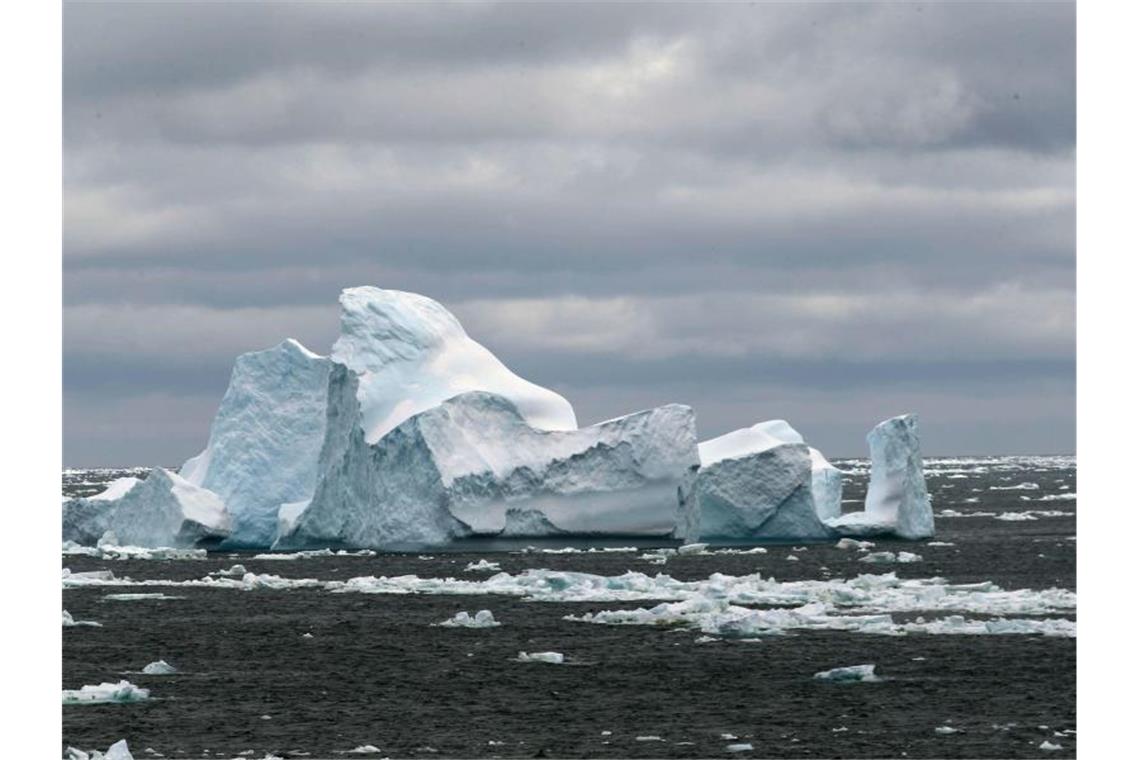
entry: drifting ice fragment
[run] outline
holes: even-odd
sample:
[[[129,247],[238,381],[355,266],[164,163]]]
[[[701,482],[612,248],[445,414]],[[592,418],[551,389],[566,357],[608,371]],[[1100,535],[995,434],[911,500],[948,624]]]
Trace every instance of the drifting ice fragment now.
[[[140,688],[125,680],[115,683],[104,682],[98,685],[86,685],[77,690],[63,690],[62,699],[64,704],[81,704],[126,703],[144,701],[149,697],[149,690]]]
[[[474,617],[470,616],[466,611],[461,611],[453,617],[438,624],[438,625],[446,627],[483,628],[497,627],[502,624],[495,620],[491,611],[485,609],[477,612]]]
[[[163,660],[148,663],[143,669],[142,673],[149,675],[168,675],[178,673],[175,668]]]
[[[874,674],[875,664],[865,664],[853,666],[842,667],[816,673],[813,678],[820,680],[840,682],[872,682],[882,680]]]
[[[545,652],[530,653],[519,651],[515,661],[524,662],[540,662],[552,664],[564,664],[564,654],[550,651]]]
[[[119,740],[110,746],[106,753],[95,751],[88,753],[72,747],[68,747],[66,760],[135,760],[129,750],[126,740]]]

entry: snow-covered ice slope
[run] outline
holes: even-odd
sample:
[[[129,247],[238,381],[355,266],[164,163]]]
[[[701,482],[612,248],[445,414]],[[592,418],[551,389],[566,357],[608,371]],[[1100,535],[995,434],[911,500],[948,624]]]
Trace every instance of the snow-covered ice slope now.
[[[871,457],[871,471],[864,511],[845,514],[827,522],[844,534],[867,535],[890,533],[906,539],[926,538],[934,535],[933,513],[926,486],[917,427],[917,418],[913,415],[901,415],[881,422],[867,436]]]
[[[570,402],[556,393],[518,377],[488,350],[468,336],[456,318],[438,302],[414,293],[368,287],[346,288],[341,295],[341,332],[330,357],[360,375],[359,394],[365,442],[374,443],[405,420],[459,394],[471,391],[484,391],[508,398],[529,425],[542,430],[573,430],[578,426]]]
[[[267,547],[276,533],[278,510],[282,504],[311,498],[315,486],[318,454],[324,437],[328,372],[332,363],[291,339],[265,350],[243,354],[236,360],[231,379],[213,423],[207,448],[182,466],[179,474],[190,483],[214,491],[223,501],[234,522],[228,546]]]
[[[387,548],[437,546],[472,536],[627,535],[686,537],[693,524],[694,504],[685,495],[687,478],[698,463],[694,416],[690,408],[672,404],[576,430],[551,431],[534,428],[509,398],[480,391],[463,393],[407,419],[373,445],[366,440],[358,375],[338,364],[330,375],[328,425],[321,457],[320,480],[311,504],[291,506],[276,548],[323,545]]]

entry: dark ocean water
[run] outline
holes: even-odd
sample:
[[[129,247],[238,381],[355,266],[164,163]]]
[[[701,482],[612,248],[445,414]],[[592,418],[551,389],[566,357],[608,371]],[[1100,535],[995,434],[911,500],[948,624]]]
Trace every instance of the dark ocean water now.
[[[1076,750],[1076,638],[1033,635],[882,635],[828,631],[799,631],[756,639],[702,641],[701,631],[670,626],[610,626],[563,620],[590,611],[652,607],[654,602],[539,602],[504,596],[331,593],[322,588],[232,590],[191,587],[98,587],[66,588],[63,605],[77,620],[98,620],[103,626],[64,628],[63,689],[122,679],[151,690],[151,700],[132,704],[68,705],[63,708],[64,745],[100,750],[126,737],[136,758],[158,757],[509,757],[727,757],[729,744],[750,743],[742,757],[1074,757]],[[916,551],[923,561],[878,567],[832,545],[774,546],[761,555],[676,556],[657,566],[637,552],[601,554],[526,553],[340,556],[274,561],[229,552],[195,560],[118,560],[64,555],[63,566],[75,572],[110,568],[118,578],[192,580],[241,562],[249,572],[329,581],[370,575],[484,579],[490,574],[464,572],[467,563],[486,558],[513,575],[527,569],[572,570],[613,577],[631,571],[691,580],[758,573],[784,581],[851,578],[864,573],[894,572],[901,578],[943,578],[952,583],[991,581],[1004,589],[1075,589],[1075,501],[1055,497],[1077,491],[1073,460],[1009,458],[929,462],[934,512],[1063,512],[1010,522],[989,516],[938,516],[936,540],[953,546],[878,541],[875,550]],[[873,662],[885,680],[874,683],[827,683],[811,678],[816,671]],[[501,627],[469,630],[434,626],[459,611],[492,610]],[[866,462],[844,462],[846,508],[857,508],[866,482]],[[65,493],[79,493],[122,473],[84,471],[65,474]],[[567,666],[514,662],[519,650],[565,652]],[[177,676],[149,676],[137,672],[158,658],[177,666]],[[179,598],[112,601],[107,594],[143,591]],[[360,745],[375,745],[381,755],[347,754]],[[1043,740],[1062,746],[1057,752],[1040,749]],[[894,614],[899,623],[923,613]]]

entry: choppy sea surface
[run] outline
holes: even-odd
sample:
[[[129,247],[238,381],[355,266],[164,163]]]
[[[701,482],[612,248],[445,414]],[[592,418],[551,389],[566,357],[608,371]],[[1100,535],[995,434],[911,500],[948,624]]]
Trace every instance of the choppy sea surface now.
[[[611,541],[606,551],[561,543],[526,551],[471,554],[308,553],[274,556],[231,552],[144,559],[130,552],[64,551],[64,609],[78,624],[64,627],[63,690],[124,680],[150,693],[145,700],[63,705],[63,746],[102,750],[124,737],[136,758],[569,757],[1074,757],[1076,752],[1076,466],[1072,457],[960,457],[926,461],[938,535],[927,543],[874,540],[874,547],[798,544],[677,551]],[[124,470],[66,470],[64,496],[94,494]],[[845,473],[845,509],[860,509],[869,469],[865,460],[838,460]],[[838,682],[813,677],[828,669],[874,663],[877,680]],[[482,628],[440,625],[464,611],[472,617],[487,609],[499,625]],[[562,653],[563,663],[520,661],[520,653]],[[178,672],[154,676],[140,671],[162,659]]]

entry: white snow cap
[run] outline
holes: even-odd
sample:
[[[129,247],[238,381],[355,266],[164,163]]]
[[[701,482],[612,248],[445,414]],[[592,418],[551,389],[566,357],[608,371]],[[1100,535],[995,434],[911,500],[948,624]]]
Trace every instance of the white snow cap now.
[[[341,294],[341,332],[330,357],[360,374],[359,396],[366,442],[373,443],[408,418],[466,391],[483,390],[511,399],[529,425],[546,430],[572,430],[578,428],[572,405],[559,394],[518,377],[488,350],[468,336],[456,318],[438,302],[418,294],[367,286],[344,289]]]

